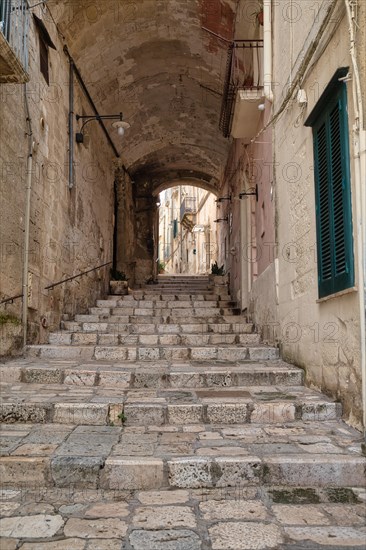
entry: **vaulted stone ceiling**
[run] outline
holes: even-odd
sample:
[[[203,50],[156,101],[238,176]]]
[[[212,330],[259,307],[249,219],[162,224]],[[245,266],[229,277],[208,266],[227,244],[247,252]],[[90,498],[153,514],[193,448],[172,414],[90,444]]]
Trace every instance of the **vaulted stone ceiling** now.
[[[227,56],[228,42],[216,37],[213,32],[229,41],[234,37],[237,0],[106,0],[91,2],[87,0],[74,0],[66,2],[60,0],[55,6],[55,16],[72,54],[100,112],[106,114],[123,111],[124,117],[132,126],[123,140],[122,157],[125,165],[133,176],[149,176],[158,185],[167,180],[194,177],[217,186],[225,163],[229,142],[219,132],[219,119]]]

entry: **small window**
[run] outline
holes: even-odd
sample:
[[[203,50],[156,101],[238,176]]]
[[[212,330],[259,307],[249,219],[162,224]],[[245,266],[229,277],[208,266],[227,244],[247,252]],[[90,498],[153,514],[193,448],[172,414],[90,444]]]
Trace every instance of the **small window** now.
[[[49,58],[48,47],[44,41],[41,36],[39,36],[39,40],[40,62],[40,70],[45,79],[47,84],[49,85]]]
[[[349,145],[346,83],[339,79],[347,74],[348,68],[338,70],[324,92],[305,124],[313,127],[315,192],[317,235],[318,276],[319,299],[354,286],[354,268],[350,179],[349,156]]]
[[[173,221],[173,239],[177,238],[178,234],[178,221],[179,220],[175,219]]]
[[[39,40],[40,64],[40,70],[46,81],[49,86],[49,48],[56,49],[48,32],[42,20],[33,14],[34,21],[38,30]]]

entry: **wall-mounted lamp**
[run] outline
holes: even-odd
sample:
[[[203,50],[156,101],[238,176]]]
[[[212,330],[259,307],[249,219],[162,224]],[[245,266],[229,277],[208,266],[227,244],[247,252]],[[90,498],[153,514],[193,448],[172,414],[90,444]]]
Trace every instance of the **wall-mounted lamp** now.
[[[112,126],[117,129],[119,135],[122,137],[127,129],[130,128],[130,124],[124,121],[123,120],[123,114],[121,113],[118,115],[76,115],[76,120],[79,121],[80,119],[85,121],[81,127],[80,132],[76,133],[76,143],[84,143],[84,137],[83,130],[86,125],[90,122],[94,120],[100,121],[103,120],[113,120],[117,121],[113,123]]]
[[[215,200],[216,203],[220,203],[226,201],[231,201],[231,195],[225,197],[221,197]]]
[[[239,195],[239,199],[243,199],[247,197],[248,196],[255,196],[256,198],[257,203],[258,201],[258,185],[256,185],[254,189],[251,189],[245,192],[240,193]]]
[[[219,218],[215,220],[214,219],[214,223],[224,222],[228,222],[228,216],[224,218]]]

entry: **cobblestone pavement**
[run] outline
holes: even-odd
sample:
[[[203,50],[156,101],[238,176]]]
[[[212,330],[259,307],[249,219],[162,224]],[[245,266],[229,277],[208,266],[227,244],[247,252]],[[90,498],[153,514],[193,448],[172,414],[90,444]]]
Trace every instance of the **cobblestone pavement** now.
[[[43,550],[187,550],[324,549],[365,548],[366,533],[365,520],[365,492],[359,489],[329,489],[269,487],[265,489],[238,486],[219,489],[211,489],[127,492],[123,491],[83,490],[24,487],[20,489],[3,489],[0,494],[1,526],[1,550]]]

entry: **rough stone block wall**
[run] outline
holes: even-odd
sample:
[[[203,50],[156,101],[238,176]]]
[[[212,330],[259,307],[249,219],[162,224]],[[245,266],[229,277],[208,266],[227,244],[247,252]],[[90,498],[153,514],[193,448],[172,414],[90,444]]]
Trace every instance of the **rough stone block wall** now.
[[[113,155],[97,123],[90,123],[88,130],[89,138],[85,145],[75,145],[75,185],[71,191],[68,186],[68,159],[69,65],[63,50],[63,43],[49,17],[45,22],[57,50],[49,49],[50,82],[48,86],[39,68],[39,35],[31,18],[29,41],[29,68],[30,80],[25,89],[22,84],[0,84],[1,150],[0,156],[1,194],[1,213],[0,224],[1,240],[0,299],[22,293],[22,277],[27,158],[28,147],[25,96],[28,101],[35,145],[33,157],[30,238],[29,343],[46,341],[48,330],[58,328],[61,315],[83,311],[107,290],[108,271],[103,270],[47,291],[46,286],[112,259],[113,199]],[[80,88],[75,81],[75,113],[90,114],[91,109]],[[20,317],[21,300],[3,308]],[[79,126],[75,121],[75,132]],[[41,8],[37,14],[42,17]]]

